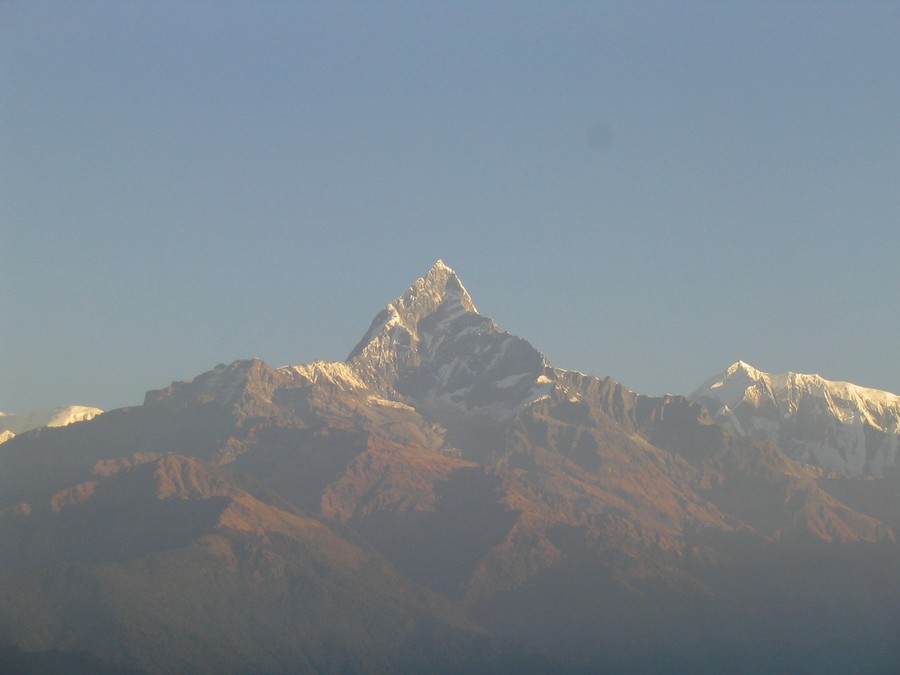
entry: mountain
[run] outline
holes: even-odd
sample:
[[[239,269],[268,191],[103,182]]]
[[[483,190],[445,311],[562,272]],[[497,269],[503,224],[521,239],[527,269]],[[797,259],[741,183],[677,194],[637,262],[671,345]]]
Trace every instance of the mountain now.
[[[0,620],[5,638],[25,650],[76,646],[111,667],[124,665],[149,672],[375,672],[394,669],[467,668],[465,653],[476,652],[490,664],[499,650],[479,631],[461,619],[448,603],[403,578],[371,548],[315,517],[303,514],[259,486],[200,460],[170,454],[70,488],[43,506],[1,520],[4,548],[0,564]]]
[[[613,380],[555,368],[539,350],[480,314],[457,274],[441,261],[377,315],[346,361],[272,367],[259,360],[236,361],[147,394],[143,405],[113,410],[80,425],[37,429],[0,447],[0,638],[11,658],[75,652],[122,669],[248,672],[711,672],[734,671],[798,672],[893,671],[900,663],[900,590],[892,479],[834,481],[764,438],[733,433],[717,424],[704,405],[685,397],[643,397]]]
[[[366,334],[347,359],[347,364],[368,386],[386,396],[407,401],[416,409],[440,417],[505,419],[549,391],[551,369],[545,358],[526,341],[503,332],[491,319],[480,315],[456,273],[439,260],[424,278],[420,279],[405,293],[378,314]]]
[[[77,422],[89,420],[103,412],[97,408],[71,405],[21,414],[13,414],[0,412],[0,444],[18,434],[41,427],[61,427]]]
[[[900,396],[843,382],[832,382],[819,376],[793,373],[773,374],[762,372],[739,360],[721,374],[709,379],[690,397],[707,407],[723,427],[740,436],[754,436],[774,442],[792,458],[819,467],[825,471],[851,476],[883,477],[885,471],[896,469],[900,439]]]

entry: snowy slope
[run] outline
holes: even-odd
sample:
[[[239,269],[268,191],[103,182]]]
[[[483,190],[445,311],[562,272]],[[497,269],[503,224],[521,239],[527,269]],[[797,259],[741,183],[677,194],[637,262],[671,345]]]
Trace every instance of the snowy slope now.
[[[36,411],[20,414],[10,414],[0,412],[0,442],[3,442],[16,435],[32,429],[46,426],[55,427],[66,426],[75,422],[90,420],[104,411],[97,408],[71,405],[56,408]]]
[[[763,437],[776,442],[793,458],[845,475],[881,477],[885,468],[895,466],[900,442],[900,396],[846,382],[829,381],[820,376],[795,373],[772,374],[760,371],[743,361],[739,361],[706,382],[690,397],[704,404],[720,424],[738,435]]]
[[[479,314],[469,294],[454,271],[439,260],[424,277],[419,279],[403,294],[378,314],[363,338],[348,357],[347,364],[360,379],[383,396],[410,403],[420,410],[452,415],[504,418],[549,392],[555,380],[555,373],[542,354],[526,341],[506,333],[490,319]]]

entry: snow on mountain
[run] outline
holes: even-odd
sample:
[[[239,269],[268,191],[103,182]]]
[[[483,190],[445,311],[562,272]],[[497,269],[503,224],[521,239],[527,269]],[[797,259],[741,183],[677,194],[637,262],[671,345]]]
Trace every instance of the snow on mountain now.
[[[348,357],[347,362],[365,381],[381,389],[403,369],[418,365],[419,321],[445,306],[451,317],[467,313],[478,314],[470,296],[453,270],[438,260],[425,277],[418,279],[404,294],[388,305],[375,317],[366,333]]]
[[[502,330],[490,319],[479,314],[468,292],[452,269],[438,260],[425,277],[419,279],[403,294],[378,314],[363,338],[348,357],[347,364],[358,377],[374,390],[388,398],[397,398],[412,404],[418,409],[464,416],[476,410],[478,415],[502,418],[550,391],[555,379],[554,371],[543,355],[527,342]]]
[[[19,414],[12,414],[0,412],[0,444],[16,435],[32,429],[46,426],[53,427],[62,427],[76,422],[89,420],[103,412],[98,408],[71,405]]]
[[[664,416],[668,400],[641,397],[613,382],[553,368],[544,355],[525,340],[509,334],[479,312],[455,271],[439,259],[427,273],[375,316],[365,334],[343,363],[318,361],[266,371],[256,361],[222,365],[188,383],[175,383],[166,390],[148,393],[147,402],[214,401],[221,405],[238,405],[242,401],[269,400],[278,387],[304,392],[311,387],[316,393],[295,393],[292,414],[307,414],[310,401],[348,419],[362,414],[376,426],[385,406],[412,412],[448,429],[506,420],[545,398],[591,403],[634,431]],[[775,442],[788,456],[828,471],[853,476],[883,477],[885,469],[896,465],[900,438],[900,396],[847,383],[829,381],[815,375],[765,373],[740,360],[699,388],[688,400],[702,405],[720,425],[739,436],[756,436]]]
[[[826,380],[820,376],[795,373],[772,374],[760,371],[743,361],[739,361],[706,382],[690,397],[704,404],[722,426],[741,436],[759,436],[776,442],[793,458],[818,466],[825,470],[853,476],[882,477],[884,468],[896,466],[900,443],[900,396],[888,392],[862,387],[851,383]]]
[[[329,362],[318,360],[308,364],[279,367],[279,372],[299,378],[309,384],[314,384],[322,382],[326,382],[346,391],[364,390],[368,387],[345,362]]]
[[[416,333],[416,323],[424,316],[433,312],[446,301],[451,301],[463,311],[478,313],[467,290],[463,286],[456,273],[441,260],[438,260],[424,277],[417,279],[405,293],[387,306],[376,316],[366,334],[351,353],[350,359],[360,353],[381,334],[396,325],[400,325],[414,337]]]

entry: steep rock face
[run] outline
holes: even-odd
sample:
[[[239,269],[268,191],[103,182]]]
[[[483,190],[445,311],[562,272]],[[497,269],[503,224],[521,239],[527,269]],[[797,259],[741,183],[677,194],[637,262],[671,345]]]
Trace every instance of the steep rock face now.
[[[702,386],[690,397],[706,406],[722,426],[737,435],[758,437],[775,442],[791,457],[819,467],[825,471],[851,476],[883,477],[885,468],[895,467],[900,443],[900,396],[847,383],[829,381],[819,376],[793,373],[771,374],[760,371],[740,360]]]
[[[444,304],[451,313],[478,313],[470,296],[453,270],[438,260],[425,277],[419,279],[401,296],[382,310],[373,320],[367,332],[348,357],[348,361],[358,360],[371,362],[367,374],[372,380],[383,380],[398,369],[390,362],[396,362],[399,355],[414,354],[419,340],[418,323],[420,319],[435,312]],[[386,365],[384,372],[377,372],[380,364]]]
[[[465,288],[454,271],[438,260],[426,276],[416,281],[410,289],[378,314],[366,334],[347,359],[347,363],[364,382],[386,396],[407,402],[421,411],[449,420],[475,417],[504,418],[545,393],[552,382],[552,370],[542,355],[526,341],[502,331],[492,320],[479,314]]]

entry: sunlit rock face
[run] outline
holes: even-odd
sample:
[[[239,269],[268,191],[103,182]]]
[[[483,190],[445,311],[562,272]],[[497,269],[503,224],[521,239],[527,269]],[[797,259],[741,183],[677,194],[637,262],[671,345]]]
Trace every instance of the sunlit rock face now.
[[[479,314],[468,292],[453,270],[439,260],[427,274],[378,314],[366,334],[347,359],[347,363],[359,377],[375,390],[410,403],[437,416],[462,417],[472,416],[500,418],[507,417],[528,403],[547,393],[554,374],[543,355],[526,341],[506,333],[490,319]]]

